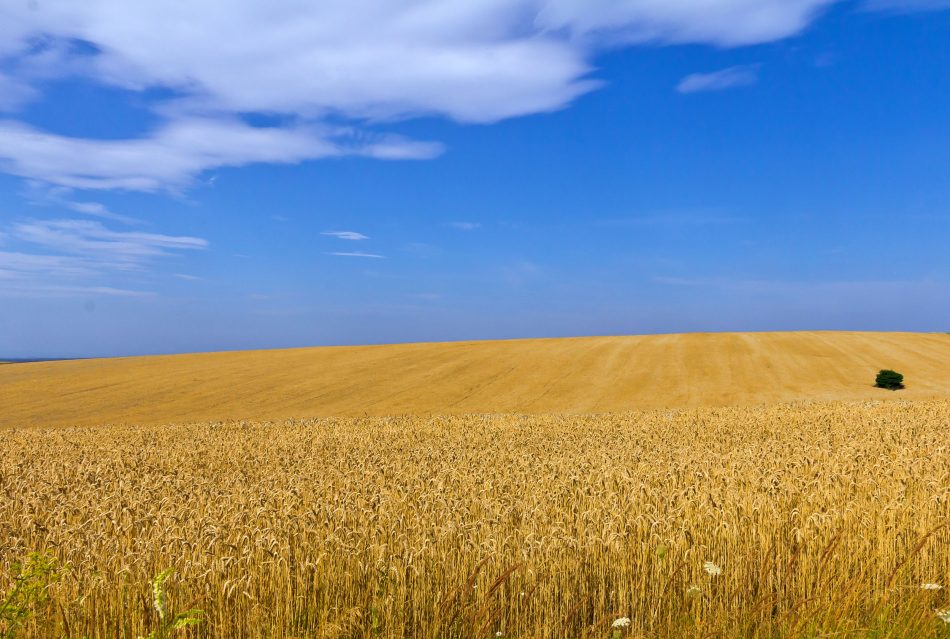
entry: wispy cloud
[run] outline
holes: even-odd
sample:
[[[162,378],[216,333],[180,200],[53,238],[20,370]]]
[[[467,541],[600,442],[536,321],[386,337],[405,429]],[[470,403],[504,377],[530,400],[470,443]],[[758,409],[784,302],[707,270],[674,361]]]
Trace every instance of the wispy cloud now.
[[[720,91],[732,88],[753,85],[759,80],[759,65],[744,65],[732,67],[709,73],[697,73],[689,75],[682,79],[676,88],[679,93],[687,94],[701,92]]]
[[[93,201],[77,201],[74,197],[74,190],[66,187],[58,186],[48,186],[38,181],[30,181],[25,195],[27,200],[33,205],[59,207],[74,211],[88,216],[120,222],[129,225],[137,225],[142,224],[141,220],[114,212],[102,203]]]
[[[464,231],[470,231],[475,230],[481,227],[481,223],[470,222],[459,221],[455,222],[450,222],[447,226],[454,229]]]
[[[21,282],[0,282],[0,297],[29,298],[82,297],[110,297],[141,298],[156,297],[156,292],[135,290],[104,286],[80,286],[54,285],[32,282],[27,283]]]
[[[148,293],[89,283],[113,272],[128,269],[126,264],[111,264],[100,259],[90,257],[63,255],[35,254],[22,252],[0,251],[0,296],[34,297],[93,294],[131,296]]]
[[[327,255],[346,257],[368,258],[379,259],[386,259],[386,256],[375,254],[356,251],[358,252],[331,252]]]
[[[334,237],[339,239],[355,241],[371,239],[364,234],[352,231],[326,231],[321,233],[321,235]]]
[[[66,202],[65,206],[73,211],[96,217],[120,222],[131,225],[140,224],[140,221],[131,217],[115,213],[110,210],[104,205],[98,202],[90,202]]]
[[[292,164],[307,160],[332,157],[359,156],[387,159],[421,159],[433,157],[441,153],[441,145],[408,140],[397,136],[354,136],[351,129],[314,126],[279,127],[252,127],[235,118],[190,117],[173,120],[142,138],[119,140],[105,140],[68,137],[41,131],[15,121],[0,121],[0,169],[11,174],[56,185],[81,189],[113,189],[141,191],[182,188],[189,185],[196,176],[209,169],[229,166],[233,167],[262,162]]]
[[[20,240],[69,254],[100,257],[118,262],[138,263],[145,258],[167,255],[169,250],[185,250],[204,249],[209,245],[205,239],[186,236],[174,236],[152,233],[113,231],[96,221],[76,220],[47,220],[14,224],[13,235]]]
[[[0,280],[11,280],[32,277],[72,278],[97,275],[103,266],[96,260],[71,256],[40,254],[10,251],[0,251]]]
[[[44,220],[24,222],[13,225],[7,235],[21,245],[35,247],[36,250],[0,251],[0,293],[21,295],[30,291],[37,295],[43,292],[60,295],[71,291],[80,294],[135,295],[135,291],[126,290],[98,280],[110,280],[121,274],[142,271],[149,262],[182,251],[205,249],[208,245],[204,239],[186,236],[174,236],[152,233],[113,231],[97,221],[81,220]]]

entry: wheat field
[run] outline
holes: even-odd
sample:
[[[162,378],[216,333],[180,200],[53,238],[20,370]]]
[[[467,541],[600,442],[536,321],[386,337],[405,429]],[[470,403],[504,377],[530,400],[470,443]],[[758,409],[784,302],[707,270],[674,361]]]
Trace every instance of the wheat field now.
[[[495,415],[341,418],[270,422],[220,422],[151,426],[6,429],[0,432],[0,565],[38,549],[53,555],[65,571],[51,590],[51,604],[28,625],[24,637],[134,638],[156,623],[148,581],[159,571],[174,567],[169,606],[202,608],[205,621],[181,636],[234,638],[509,637],[533,638],[596,637],[949,637],[950,627],[938,615],[950,606],[946,590],[921,585],[950,586],[950,400],[923,401],[815,402],[763,406],[642,411],[608,415]]]
[[[320,348],[28,363],[0,367],[0,427],[39,425],[159,424],[172,422],[241,419],[267,420],[314,417],[410,414],[421,415],[487,413],[594,413],[665,408],[740,405],[806,400],[869,400],[889,396],[872,386],[876,371],[890,367],[905,374],[908,388],[899,395],[906,399],[950,398],[950,334],[828,332],[692,334],[468,342]]]

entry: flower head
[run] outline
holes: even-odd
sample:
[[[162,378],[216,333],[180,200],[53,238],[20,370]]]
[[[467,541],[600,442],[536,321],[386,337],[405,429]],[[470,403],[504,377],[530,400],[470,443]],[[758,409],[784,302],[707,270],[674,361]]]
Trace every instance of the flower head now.
[[[719,576],[722,572],[722,568],[710,561],[706,561],[703,566],[705,572],[711,576]]]
[[[923,590],[938,590],[943,589],[941,585],[934,583],[924,583],[919,587]]]
[[[937,610],[936,614],[939,619],[944,622],[950,624],[950,610]]]
[[[701,590],[699,586],[695,585],[690,585],[686,591],[686,596],[698,596],[701,594]]]
[[[611,625],[612,628],[619,628],[626,627],[630,626],[631,622],[630,618],[625,617],[621,617],[613,621]]]

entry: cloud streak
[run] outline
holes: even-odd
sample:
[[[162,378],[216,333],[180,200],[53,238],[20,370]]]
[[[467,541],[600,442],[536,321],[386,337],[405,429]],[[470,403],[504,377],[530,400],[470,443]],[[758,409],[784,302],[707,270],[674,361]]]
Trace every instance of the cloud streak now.
[[[147,191],[186,186],[195,176],[208,169],[226,166],[241,166],[255,162],[294,163],[309,159],[355,155],[369,157],[416,159],[433,157],[441,152],[441,145],[411,141],[393,136],[355,139],[348,130],[315,127],[271,128],[252,127],[236,119],[218,120],[206,118],[193,118],[171,122],[144,138],[128,140],[96,140],[61,136],[40,131],[13,121],[0,121],[0,169],[8,173],[65,187],[84,189],[117,189]]]
[[[76,212],[95,217],[121,222],[125,224],[132,225],[140,224],[140,221],[131,217],[115,213],[110,210],[104,205],[98,202],[84,201],[65,201],[63,205]]]
[[[321,233],[321,235],[334,237],[338,239],[354,241],[367,240],[369,237],[361,233],[350,231],[327,231]]]
[[[40,206],[52,206],[61,207],[88,216],[119,222],[128,225],[141,225],[142,221],[132,217],[116,213],[100,202],[90,201],[77,201],[72,198],[73,190],[65,187],[48,187],[35,181],[31,181],[25,198],[32,204]]]
[[[745,65],[732,67],[709,73],[697,73],[689,75],[682,79],[675,89],[680,93],[687,94],[703,92],[719,91],[734,88],[753,85],[758,82],[759,67],[755,65]]]
[[[470,231],[475,230],[481,227],[481,223],[467,222],[460,222],[453,222],[446,225],[451,228],[462,231]]]
[[[381,259],[386,259],[386,256],[364,252],[357,251],[353,252],[330,252],[326,254],[333,256],[348,257],[364,258]]]
[[[709,0],[699,3],[695,0],[598,0],[587,2],[576,0],[550,0],[542,3],[539,21],[544,26],[569,30],[575,37],[606,38],[624,43],[704,43],[722,46],[739,46],[763,43],[791,36],[805,28],[823,9],[838,0]]]
[[[161,234],[110,230],[98,221],[74,220],[53,220],[22,223],[13,226],[13,236],[22,241],[69,254],[101,258],[118,262],[136,264],[147,258],[165,255],[174,250],[194,250],[207,248],[208,244],[204,239],[186,236],[173,236]]]
[[[151,261],[185,251],[203,250],[209,245],[204,239],[186,236],[174,236],[152,233],[113,231],[97,221],[81,220],[43,220],[14,224],[8,234],[10,239],[35,250],[0,251],[0,294],[29,295],[37,296],[44,292],[59,295],[70,293],[132,296],[145,293],[118,288],[100,280],[109,279],[121,274],[140,271]]]

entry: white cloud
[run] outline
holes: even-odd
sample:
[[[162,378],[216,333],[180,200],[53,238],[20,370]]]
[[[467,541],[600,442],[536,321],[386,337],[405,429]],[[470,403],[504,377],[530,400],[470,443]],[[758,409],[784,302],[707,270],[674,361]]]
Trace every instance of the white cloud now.
[[[677,91],[684,94],[700,92],[717,91],[755,84],[758,80],[758,65],[745,65],[743,66],[736,66],[709,73],[697,73],[686,76],[677,86]]]
[[[575,34],[599,37],[612,37],[621,42],[709,43],[724,46],[750,45],[777,40],[796,34],[807,26],[821,9],[838,1],[836,0],[550,0],[542,3],[539,23],[550,28],[566,29]]]
[[[386,118],[433,112],[466,121],[487,121],[556,108],[586,88],[578,78],[588,69],[582,55],[558,37],[540,37],[529,21],[536,9],[534,0],[325,0],[321,2],[282,0],[263,4],[255,0],[213,0],[177,4],[173,10],[160,0],[129,3],[116,0],[76,3],[69,0],[47,0],[28,10],[25,3],[4,8],[7,20],[20,18],[21,43],[39,31],[60,39],[73,38],[91,42],[99,48],[98,55],[86,55],[85,71],[100,81],[135,90],[151,86],[169,87],[185,93],[178,106],[190,111],[295,113],[317,115],[332,111],[356,117]]]
[[[350,231],[327,231],[321,233],[321,235],[334,237],[339,239],[355,241],[369,239],[369,237],[361,233]]]
[[[261,162],[284,164],[352,154],[387,159],[429,158],[441,152],[438,145],[326,126],[331,118],[365,128],[396,119],[428,115],[481,123],[560,109],[599,84],[590,77],[592,57],[602,48],[634,43],[702,43],[729,47],[772,41],[800,32],[831,0],[323,0],[317,3],[300,0],[208,0],[170,5],[162,0],[41,0],[14,0],[0,4],[0,62],[15,72],[0,89],[11,108],[34,96],[31,81],[78,74],[93,82],[138,92],[148,88],[164,89],[149,104],[165,123],[142,137],[123,140],[74,139],[36,130],[14,121],[0,122],[0,171],[75,188],[113,188],[150,191],[182,187],[207,169]],[[282,125],[268,128],[249,127],[238,116],[250,113],[274,115]]]
[[[349,257],[369,258],[378,259],[385,259],[385,256],[377,254],[362,252],[356,251],[358,252],[331,252],[327,255]]]
[[[252,127],[236,119],[195,119],[174,120],[147,137],[128,140],[97,140],[65,137],[39,131],[14,121],[0,121],[0,169],[15,175],[73,188],[156,191],[162,187],[184,187],[194,175],[212,167],[239,166],[255,162],[287,163],[322,157],[353,155],[390,158],[397,148],[407,157],[430,157],[440,151],[439,146],[389,137],[355,139],[347,130],[312,127],[277,128]]]

